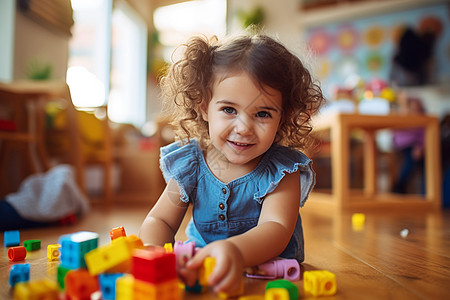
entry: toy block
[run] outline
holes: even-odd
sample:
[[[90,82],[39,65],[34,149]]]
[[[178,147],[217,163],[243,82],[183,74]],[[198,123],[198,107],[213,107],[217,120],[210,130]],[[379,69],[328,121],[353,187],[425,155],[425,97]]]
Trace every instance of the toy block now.
[[[14,300],[36,300],[40,299],[51,300],[59,300],[59,292],[56,283],[47,278],[41,280],[22,282],[17,283],[14,287]]]
[[[354,213],[352,216],[352,229],[355,231],[361,231],[364,229],[365,221],[365,215],[362,213]]]
[[[337,287],[336,282],[336,278],[335,274],[325,270],[317,270],[315,271],[305,271],[303,276],[304,284],[304,290],[314,296],[328,296],[336,294]]]
[[[178,279],[174,279],[163,282],[162,283],[154,284],[141,280],[135,279],[134,284],[133,299],[142,299],[172,300],[182,300],[182,293],[179,287],[178,283]]]
[[[252,273],[247,273],[246,276],[250,278],[269,279],[276,279],[281,278],[286,279],[292,281],[298,281],[300,278],[300,265],[296,259],[275,259],[277,260],[272,260],[265,263],[261,264],[254,268],[252,268]]]
[[[94,249],[96,249],[98,245],[98,234],[93,232],[81,231],[81,232],[70,234],[64,235],[59,238],[59,244],[61,245],[60,252],[61,253],[60,258],[61,264],[65,267],[71,269],[86,268],[85,255],[87,253]]]
[[[113,240],[111,244],[105,245],[92,250],[85,255],[85,261],[88,269],[91,275],[97,275],[103,272],[116,272],[129,273],[131,269],[132,256],[136,248],[137,249],[141,249],[144,247],[142,241],[136,236],[131,236],[127,237],[120,237]]]
[[[180,241],[176,241],[178,242],[175,242],[173,252],[175,253],[176,259],[176,264],[177,268],[184,267],[188,260],[189,260],[194,256],[195,252],[195,243],[193,242],[184,243]]]
[[[245,287],[244,280],[241,278],[240,284],[237,290],[230,292],[224,293],[226,292],[221,292],[218,294],[219,298],[223,299],[234,298],[238,297],[243,294],[244,294]]]
[[[249,295],[247,296],[242,296],[237,299],[239,300],[265,300],[265,296],[263,295]]]
[[[137,249],[134,254],[132,260],[132,275],[137,279],[156,284],[169,280],[176,279],[177,277],[175,257],[175,253],[166,253],[163,247],[155,247],[151,249]]]
[[[288,290],[284,288],[271,288],[267,290],[266,290],[264,299],[267,300],[290,300]]]
[[[111,229],[110,234],[111,241],[119,237],[125,237],[126,235],[126,234],[125,230],[123,226],[121,226]]]
[[[97,277],[90,275],[86,269],[79,269],[77,270],[72,270],[68,271],[65,277],[65,292],[69,299],[91,299],[90,295],[100,289],[99,288]]]
[[[123,274],[125,273],[103,273],[98,276],[98,279],[100,286],[102,297],[102,299],[108,300],[111,299],[115,299],[116,289],[116,283],[117,279],[125,275]]]
[[[13,287],[14,287],[16,283],[20,282],[29,281],[30,277],[30,265],[31,264],[28,263],[24,264],[18,264],[12,265],[10,270],[9,277],[9,284]]]
[[[202,286],[197,279],[195,283],[193,286],[183,285],[183,287],[182,288],[188,292],[195,293],[201,293],[206,291],[207,289],[203,286]]]
[[[5,231],[4,234],[4,246],[7,247],[19,246],[20,244],[20,232],[18,231]]]
[[[133,296],[134,286],[134,280],[133,276],[129,274],[125,274],[124,276],[120,277],[116,280],[115,295],[115,299],[118,300],[126,300],[135,299],[134,294]]]
[[[72,269],[66,268],[64,267],[60,264],[57,269],[57,279],[58,285],[61,290],[64,290],[65,288],[65,276],[68,274],[66,273]]]
[[[204,261],[202,266],[199,271],[198,278],[199,284],[202,286],[208,286],[209,284],[209,278],[211,275],[215,266],[215,259],[212,257],[206,257]]]
[[[268,282],[265,289],[266,291],[273,288],[279,288],[287,290],[289,295],[289,299],[291,300],[298,299],[299,294],[297,286],[288,280],[284,279],[279,279],[272,281]]]
[[[24,260],[27,254],[27,251],[25,247],[21,246],[17,246],[15,247],[10,247],[8,250],[8,257],[10,261],[19,261]]]
[[[165,243],[164,248],[165,249],[167,253],[173,253],[174,251],[173,252],[173,247],[172,243]]]
[[[37,250],[41,248],[41,240],[37,239],[33,239],[35,240],[26,240],[23,242],[23,246],[25,247],[27,251],[33,251]]]
[[[54,261],[58,260],[60,256],[60,252],[59,250],[61,246],[62,245],[56,244],[51,244],[47,246],[47,255],[48,261]]]

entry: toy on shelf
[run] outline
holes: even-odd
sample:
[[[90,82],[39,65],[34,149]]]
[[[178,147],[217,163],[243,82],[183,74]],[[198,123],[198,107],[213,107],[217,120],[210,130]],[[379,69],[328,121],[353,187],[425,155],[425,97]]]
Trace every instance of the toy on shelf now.
[[[274,260],[271,260],[265,263],[259,265],[253,268],[250,268],[246,274],[246,276],[250,278],[267,279],[276,279],[281,278],[286,279],[292,281],[298,281],[300,278],[300,265],[296,259],[278,259]]]
[[[327,296],[334,295],[337,289],[336,280],[336,275],[326,270],[316,270],[314,271],[305,271],[303,276],[304,282],[304,288],[305,292],[310,294],[314,296]]]
[[[4,246],[6,247],[19,246],[20,244],[20,232],[16,230],[12,230],[14,231],[5,231],[4,234]]]
[[[10,247],[8,250],[8,257],[10,261],[20,261],[25,259],[27,254],[27,251],[25,247],[21,246],[17,246],[15,247]]]
[[[9,277],[9,284],[13,287],[14,287],[16,283],[21,282],[29,281],[30,277],[30,265],[31,264],[28,263],[24,264],[16,264],[11,266]]]

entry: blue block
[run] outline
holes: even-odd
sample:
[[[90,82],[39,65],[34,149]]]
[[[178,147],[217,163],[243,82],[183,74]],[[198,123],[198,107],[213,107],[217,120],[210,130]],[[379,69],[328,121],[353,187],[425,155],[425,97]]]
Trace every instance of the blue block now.
[[[109,300],[115,299],[116,289],[115,291],[116,284],[116,280],[120,277],[124,275],[124,273],[103,273],[98,276],[98,278],[102,294],[102,299]]]
[[[93,232],[82,231],[80,232],[61,236],[59,239],[59,244],[61,245],[60,252],[61,253],[60,257],[61,265],[66,268],[73,269],[86,268],[86,263],[84,258],[85,254],[94,249],[98,248],[98,234]]]
[[[30,265],[31,264],[28,263],[24,264],[16,264],[11,266],[11,268],[9,276],[9,284],[13,287],[14,287],[16,283],[20,282],[29,281],[30,277]]]
[[[17,231],[5,231],[4,234],[4,246],[7,247],[19,246],[20,244],[20,235],[19,231],[15,230]]]

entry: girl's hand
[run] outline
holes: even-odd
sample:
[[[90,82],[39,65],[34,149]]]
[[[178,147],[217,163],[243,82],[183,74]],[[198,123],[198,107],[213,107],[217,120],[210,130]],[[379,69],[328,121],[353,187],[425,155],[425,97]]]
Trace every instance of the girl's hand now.
[[[187,268],[193,270],[197,270],[202,266],[203,262],[206,257],[213,257],[215,260],[215,267],[209,279],[209,285],[214,287],[214,293],[222,292],[231,293],[238,290],[241,284],[244,267],[244,261],[241,253],[237,247],[231,242],[224,240],[220,240],[209,244],[198,251],[194,257],[187,263]]]

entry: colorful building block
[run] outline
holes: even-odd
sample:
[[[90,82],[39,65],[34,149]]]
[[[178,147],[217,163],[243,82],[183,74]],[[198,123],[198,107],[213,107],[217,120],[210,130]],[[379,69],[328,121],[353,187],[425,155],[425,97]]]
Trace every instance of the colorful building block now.
[[[92,250],[85,255],[85,259],[87,267],[91,275],[97,275],[103,272],[116,272],[129,273],[131,270],[131,266],[132,256],[136,248],[141,249],[143,248],[143,244],[141,240],[135,236],[131,236],[129,237],[122,237],[114,239],[111,244],[105,245]]]
[[[80,232],[61,236],[59,239],[59,244],[61,245],[60,252],[61,253],[60,260],[62,265],[67,268],[71,269],[86,268],[86,263],[84,258],[86,253],[90,252],[92,250],[97,248],[98,244],[98,234],[93,232],[82,231]]]
[[[64,284],[65,282],[65,289],[66,295],[70,299],[91,299],[90,295],[100,289],[99,288],[97,277],[89,274],[88,270],[84,269],[78,269],[76,270],[72,270],[68,271],[65,277]]]
[[[121,226],[111,229],[110,234],[111,241],[119,237],[126,237],[126,233],[124,227],[122,226]]]
[[[142,300],[182,300],[182,293],[179,287],[178,283],[178,279],[173,279],[156,284],[153,284],[142,280],[134,279],[133,299]]]
[[[5,231],[4,234],[4,246],[7,247],[19,246],[20,244],[20,232],[18,231]]]
[[[64,290],[65,288],[65,277],[67,274],[71,269],[67,268],[64,267],[60,264],[57,269],[57,279],[58,285],[61,290]]]
[[[190,242],[184,243],[180,241],[176,241],[178,242],[175,242],[173,248],[174,246],[173,252],[175,253],[176,259],[176,264],[177,268],[184,267],[188,260],[189,260],[194,256],[195,252],[195,244],[194,242]]]
[[[115,299],[116,291],[116,283],[117,279],[125,275],[123,274],[125,273],[103,273],[98,276],[98,279],[101,291],[102,297],[102,299],[106,300]]]
[[[304,285],[304,291],[314,296],[328,296],[336,294],[337,287],[336,282],[336,278],[335,274],[325,270],[317,270],[315,271],[305,271],[303,275]]]
[[[21,246],[17,246],[15,247],[10,247],[8,250],[8,257],[10,261],[20,261],[25,259],[27,254],[27,251],[25,247]]]
[[[59,300],[59,293],[58,288],[56,283],[47,278],[41,280],[22,282],[17,283],[14,287],[14,300],[33,300],[37,299],[54,300]]]
[[[47,255],[48,261],[55,261],[59,259],[60,255],[60,251],[61,245],[57,244],[51,244],[47,246]]]
[[[206,257],[201,268],[199,269],[198,280],[199,284],[202,286],[208,286],[209,284],[209,278],[211,275],[214,269],[215,265],[215,259],[212,257]]]
[[[286,279],[292,281],[298,281],[300,278],[300,265],[296,259],[275,259],[277,260],[272,260],[265,263],[261,264],[254,268],[252,268],[252,273],[247,273],[246,276],[250,278],[269,279],[280,279],[278,278]]]
[[[25,247],[27,251],[32,251],[39,250],[41,247],[41,240],[37,239],[33,239],[35,240],[26,240],[23,242],[23,246]]]
[[[284,288],[271,288],[265,291],[265,300],[290,300],[290,298],[288,290]]]
[[[9,277],[9,284],[13,287],[14,287],[16,283],[20,282],[29,281],[30,277],[30,265],[31,264],[28,263],[24,264],[18,264],[12,265],[10,270]]]
[[[175,252],[173,250],[173,244],[171,243],[165,243],[164,248],[165,249],[167,253],[171,253]]]
[[[151,283],[156,284],[178,278],[177,277],[175,255],[174,253],[166,253],[164,248],[160,247],[155,247],[151,249],[137,249],[134,254],[132,260],[132,274],[136,279],[145,281]]]
[[[352,229],[355,231],[361,231],[364,229],[365,223],[365,215],[362,213],[354,213],[352,216]]]
[[[126,300],[135,299],[133,294],[134,288],[134,278],[131,274],[127,274],[121,277],[119,277],[116,281],[116,286],[115,299],[118,300]]]
[[[299,294],[297,286],[288,280],[284,279],[279,279],[272,281],[268,282],[265,289],[266,289],[266,294],[269,289],[275,288],[279,288],[284,289],[288,291],[289,297],[288,299],[293,300],[299,299],[298,298]]]

